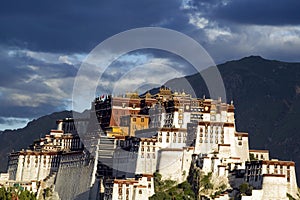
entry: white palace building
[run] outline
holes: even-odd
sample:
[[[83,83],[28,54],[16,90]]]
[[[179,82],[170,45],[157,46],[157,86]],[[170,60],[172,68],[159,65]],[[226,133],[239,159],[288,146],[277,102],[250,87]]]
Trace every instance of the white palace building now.
[[[64,120],[58,120],[57,123],[58,128],[56,130],[52,130],[45,137],[35,141],[27,149],[16,152],[12,152],[9,157],[8,169],[7,173],[1,173],[0,185],[4,185],[6,187],[18,185],[30,191],[35,193],[38,199],[45,199],[45,190],[51,189],[53,194],[52,199],[89,199],[92,187],[95,182],[94,167],[95,169],[95,160],[84,147],[76,130],[72,119],[69,118]]]
[[[297,198],[298,192],[294,162],[270,159],[268,150],[249,150],[248,133],[239,132],[236,130],[233,101],[229,105],[220,100],[194,98],[185,93],[172,92],[166,88],[161,88],[157,94],[153,95],[149,93],[141,96],[135,93],[130,93],[120,97],[113,97],[109,95],[96,98],[92,103],[91,116],[96,116],[97,124],[95,130],[81,129],[85,131],[79,135],[83,139],[84,147],[74,126],[74,119],[67,119],[58,121],[58,129],[33,143],[28,149],[10,153],[8,171],[0,175],[0,184],[8,186],[17,183],[36,193],[41,200],[45,189],[51,188],[56,199],[77,199],[134,200],[147,199],[155,194],[154,172],[161,174],[163,180],[172,180],[178,183],[184,182],[192,173],[191,169],[196,169],[205,175],[212,174],[212,180],[215,185],[222,184],[226,186],[218,196],[198,192],[201,199],[210,199],[227,200],[232,199],[238,191],[239,186],[246,183],[251,186],[252,190],[251,194],[242,194],[241,200],[269,200]]]
[[[246,182],[253,187],[252,196],[242,196],[242,199],[273,199],[288,199],[287,193],[296,199],[298,192],[295,171],[295,163],[291,161],[287,161],[269,160],[269,152],[266,150],[249,150],[248,133],[237,132],[235,124],[234,109],[233,103],[229,104],[224,103],[220,100],[204,99],[196,99],[185,93],[172,93],[167,89],[161,89],[159,94],[150,98],[158,100],[148,106],[149,110],[148,117],[150,118],[149,127],[135,131],[135,136],[121,136],[115,135],[115,149],[113,157],[113,177],[121,177],[115,181],[124,179],[124,177],[130,178],[137,174],[152,174],[156,172],[160,173],[164,180],[168,179],[177,181],[179,183],[186,180],[192,163],[196,163],[203,173],[207,174],[211,172],[214,180],[222,180],[227,184],[227,189],[231,189],[235,185]],[[121,194],[114,190],[112,194],[105,193],[105,199],[122,199]],[[227,192],[215,199],[230,199],[230,194]],[[233,171],[243,175],[236,178],[233,177]],[[123,107],[124,110],[129,108],[131,103],[127,100],[128,105]],[[253,154],[254,160],[250,160],[250,154]],[[150,125],[156,123],[155,127]]]

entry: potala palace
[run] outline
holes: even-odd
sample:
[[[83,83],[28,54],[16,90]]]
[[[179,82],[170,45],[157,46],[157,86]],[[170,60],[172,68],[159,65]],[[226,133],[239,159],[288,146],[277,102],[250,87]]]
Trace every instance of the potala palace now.
[[[27,148],[10,154],[7,173],[2,173],[0,177],[0,184],[7,187],[17,184],[37,194],[37,199],[103,199],[108,200],[147,199],[155,194],[154,173],[159,173],[163,180],[171,180],[181,183],[187,180],[193,185],[198,184],[205,175],[210,175],[213,187],[204,189],[200,185],[195,193],[198,199],[213,199],[224,200],[235,199],[240,190],[242,184],[251,186],[251,191],[246,194],[241,194],[240,199],[245,200],[267,200],[299,198],[294,162],[270,159],[268,150],[249,150],[248,133],[236,131],[233,101],[228,104],[219,99],[194,98],[183,92],[173,92],[167,88],[160,88],[159,92],[153,95],[149,93],[142,95],[135,93],[128,93],[122,96],[105,95],[98,97],[92,102],[90,119],[65,119],[57,121],[57,130],[53,130],[43,138],[40,138]],[[194,175],[195,171],[200,173],[199,177]]]

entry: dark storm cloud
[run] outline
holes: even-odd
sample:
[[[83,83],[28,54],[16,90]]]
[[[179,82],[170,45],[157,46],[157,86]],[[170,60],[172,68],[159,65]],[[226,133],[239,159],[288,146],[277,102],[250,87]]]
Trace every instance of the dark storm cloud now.
[[[226,20],[232,22],[244,24],[267,25],[300,25],[300,1],[298,0],[236,0],[232,0],[225,4],[220,1],[217,3],[213,1],[213,3],[203,3],[203,1],[195,1],[197,6],[199,10],[206,11],[207,16],[214,20]]]
[[[65,110],[68,106],[70,96],[68,96],[72,87],[73,82],[72,82],[77,72],[76,66],[63,63],[57,59],[57,61],[53,60],[53,63],[49,63],[45,60],[42,60],[42,56],[46,57],[47,55],[34,55],[38,58],[31,57],[36,53],[27,50],[11,49],[1,46],[0,47],[0,117],[16,117],[33,118],[50,113],[54,111]]]
[[[27,121],[26,119],[10,118],[6,118],[0,117],[0,124],[14,125],[17,124],[22,123],[26,123]]]
[[[99,84],[97,90],[97,94],[109,93],[113,92],[114,87],[118,87],[118,83],[125,77],[128,81],[131,80],[140,79],[134,75],[136,75],[135,70],[142,68],[144,75],[147,75],[149,77],[157,75],[157,65],[160,68],[169,68],[176,72],[180,73],[183,76],[192,74],[196,73],[196,71],[191,64],[190,64],[185,60],[177,55],[162,50],[154,49],[144,49],[142,50],[133,51],[127,54],[122,56],[117,60],[111,63],[104,71],[100,79]],[[165,77],[165,82],[168,80],[174,78],[171,74],[160,74],[160,77]],[[146,90],[142,90],[143,86],[139,91],[143,93]],[[153,77],[152,81],[153,80],[159,80]],[[126,88],[129,90],[131,88]]]
[[[299,61],[300,43],[299,30],[300,14],[300,0],[280,0],[270,1],[248,0],[183,0],[187,3],[182,5],[182,0],[133,0],[91,1],[71,0],[55,2],[47,0],[19,1],[18,0],[1,2],[0,13],[0,117],[34,118],[52,112],[66,109],[70,106],[70,102],[74,78],[82,60],[94,47],[104,40],[122,31],[143,26],[156,26],[174,29],[190,36],[199,42],[209,53],[217,63],[239,58],[253,54],[272,59]],[[157,66],[168,65],[174,71],[183,72],[187,75],[195,72],[193,68],[185,61],[170,53],[152,50],[143,50],[130,54],[112,63],[102,76],[101,81],[106,84],[99,90],[109,91],[120,78],[136,66],[145,64],[149,61],[157,62]],[[145,84],[142,79],[156,69],[148,66],[137,75],[141,84]],[[162,71],[154,71],[160,75],[152,79],[154,80],[169,79],[174,77],[162,76],[170,73]],[[126,80],[122,80],[123,85],[127,85]],[[194,56],[198,56],[196,51]]]
[[[13,1],[4,1],[0,7],[0,25],[2,30],[0,33],[0,42],[13,46],[22,46],[30,49],[42,51],[71,52],[82,52],[89,51],[100,42],[109,37],[119,32],[138,27],[155,25],[155,24],[168,21],[169,26],[174,28],[187,24],[187,18],[180,10],[181,1],[177,0],[168,0],[164,1],[158,0],[131,0],[125,1],[121,0],[113,1],[88,1],[72,0],[56,2],[50,1]]]
[[[67,104],[71,103],[70,102],[59,100],[54,97],[48,99],[47,103],[42,103],[35,107],[27,106],[19,106],[11,105],[13,104],[9,101],[16,101],[13,99],[1,99],[0,103],[2,104],[0,107],[0,111],[1,117],[5,118],[9,117],[24,118],[35,118],[48,114],[58,111],[61,111],[66,110]]]
[[[74,77],[78,71],[74,66],[63,63],[47,63],[43,61],[33,58],[29,56],[24,52],[14,49],[8,50],[0,46],[0,87],[13,88],[26,89],[32,92],[38,92],[43,91],[47,92],[40,79],[44,80],[54,78],[61,78]],[[8,54],[13,51],[12,55]],[[33,76],[36,76],[36,78],[32,79]],[[37,69],[31,69],[35,67]],[[33,79],[30,81],[28,80]],[[29,67],[32,66],[32,68]]]

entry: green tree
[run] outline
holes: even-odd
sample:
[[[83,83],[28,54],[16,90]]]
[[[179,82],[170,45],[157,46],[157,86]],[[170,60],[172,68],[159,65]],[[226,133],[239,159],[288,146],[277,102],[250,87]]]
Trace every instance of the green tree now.
[[[239,189],[241,194],[244,195],[248,195],[248,196],[252,195],[252,189],[254,188],[247,183],[244,183],[240,185]]]
[[[195,195],[190,184],[186,181],[180,184],[176,185],[176,182],[171,180],[161,180],[161,175],[157,173],[154,174],[155,193],[156,194],[151,197],[150,196],[150,200],[172,200],[176,199],[185,200],[193,200],[195,199]]]
[[[3,200],[7,200],[6,189],[3,187],[1,187],[0,190],[0,199]]]
[[[201,187],[205,188],[204,189],[204,190],[213,189],[213,184],[211,182],[212,173],[211,172],[209,173],[208,174],[203,176],[200,180],[200,183]]]

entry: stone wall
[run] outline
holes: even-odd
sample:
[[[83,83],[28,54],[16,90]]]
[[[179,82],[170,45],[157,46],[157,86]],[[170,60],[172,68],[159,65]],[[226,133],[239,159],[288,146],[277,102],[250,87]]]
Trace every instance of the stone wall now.
[[[72,199],[81,200],[96,199],[96,197],[90,197],[90,191],[93,178],[94,174],[93,175],[94,169],[94,161],[92,158],[91,160],[79,161],[73,161],[72,164],[62,164],[59,169],[57,175],[55,185],[55,191],[59,194],[60,199],[67,200],[74,200]]]
[[[158,172],[162,175],[162,179],[164,180],[168,179],[176,181],[179,183],[185,181],[189,173],[190,165],[191,165],[192,157],[193,150],[186,148],[184,149],[162,149],[159,153],[157,167]]]
[[[286,184],[285,176],[283,175],[267,175],[263,177],[263,194],[262,199],[288,199],[286,195],[287,191]]]

